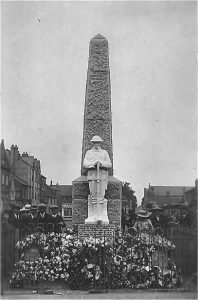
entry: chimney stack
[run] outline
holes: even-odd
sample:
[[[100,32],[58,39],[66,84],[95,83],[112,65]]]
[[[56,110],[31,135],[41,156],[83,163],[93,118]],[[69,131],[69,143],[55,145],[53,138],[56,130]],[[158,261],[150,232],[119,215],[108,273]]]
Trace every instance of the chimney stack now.
[[[10,160],[10,164],[12,169],[14,169],[16,161],[18,160],[19,153],[17,145],[14,146],[13,144],[11,147]]]

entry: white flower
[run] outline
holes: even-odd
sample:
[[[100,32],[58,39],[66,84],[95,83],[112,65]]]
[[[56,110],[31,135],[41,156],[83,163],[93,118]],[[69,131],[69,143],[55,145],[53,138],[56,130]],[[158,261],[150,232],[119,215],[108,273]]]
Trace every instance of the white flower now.
[[[63,274],[62,273],[60,277],[62,278],[65,278],[65,275]]]
[[[74,254],[78,253],[77,252],[77,249],[73,249],[72,252]]]
[[[93,268],[93,265],[92,264],[88,264],[87,267],[87,269],[89,269]]]
[[[56,256],[56,260],[59,261],[61,261],[61,258],[58,256]]]
[[[147,266],[145,267],[146,271],[149,271],[150,270],[149,266]]]
[[[91,272],[88,272],[87,275],[88,278],[92,278],[93,276]]]

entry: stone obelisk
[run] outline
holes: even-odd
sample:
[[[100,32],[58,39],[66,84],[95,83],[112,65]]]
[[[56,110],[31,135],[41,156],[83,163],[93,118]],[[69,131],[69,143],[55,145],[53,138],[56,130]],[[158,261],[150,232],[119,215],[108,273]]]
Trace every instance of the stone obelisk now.
[[[72,182],[73,220],[73,225],[84,224],[85,220],[87,217],[89,188],[85,170],[83,166],[83,161],[86,151],[92,148],[91,142],[90,141],[94,135],[98,135],[103,139],[102,148],[108,152],[110,159],[112,163],[112,167],[109,171],[108,187],[105,196],[108,201],[107,208],[109,223],[117,226],[121,226],[121,199],[122,185],[121,181],[113,177],[113,157],[112,134],[111,98],[110,72],[109,65],[109,61],[108,40],[98,33],[90,42],[89,51],[89,56],[87,76],[84,115],[83,140],[81,164],[81,176]]]
[[[108,41],[102,35],[98,34],[90,41],[89,53],[89,57],[87,77],[86,93],[85,100],[84,118],[83,141],[82,152],[81,171],[81,175],[86,175],[85,170],[82,165],[82,164],[86,151],[92,147],[90,140],[95,134],[101,137],[103,141],[102,145],[103,149],[107,150],[110,157],[112,163],[112,167],[109,171],[109,175],[113,175],[113,160],[112,137],[112,127],[111,104],[111,92],[110,77],[109,60]]]

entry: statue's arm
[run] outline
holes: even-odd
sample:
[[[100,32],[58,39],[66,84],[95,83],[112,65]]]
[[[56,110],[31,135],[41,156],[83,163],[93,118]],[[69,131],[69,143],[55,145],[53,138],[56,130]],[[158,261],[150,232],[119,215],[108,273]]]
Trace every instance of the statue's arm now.
[[[101,162],[103,167],[107,168],[111,168],[112,166],[112,164],[108,153],[105,149],[104,151],[104,160]]]
[[[94,168],[94,163],[91,157],[90,158],[90,154],[89,151],[87,151],[84,158],[83,162],[83,166],[88,169],[90,168]]]

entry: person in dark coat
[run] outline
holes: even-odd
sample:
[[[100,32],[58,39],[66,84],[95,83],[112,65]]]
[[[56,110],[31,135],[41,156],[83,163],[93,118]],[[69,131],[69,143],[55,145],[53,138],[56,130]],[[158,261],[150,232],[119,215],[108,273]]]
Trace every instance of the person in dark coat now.
[[[137,217],[137,215],[134,211],[130,210],[129,209],[127,216],[126,215],[126,220],[125,222],[127,227],[130,228],[128,227],[133,227],[136,221]]]
[[[154,208],[150,210],[151,214],[150,219],[154,228],[160,227],[164,229],[165,229],[168,223],[168,218],[164,215],[163,214],[163,209],[157,206],[155,207]]]
[[[24,207],[20,209],[19,215],[20,223],[19,222],[20,229],[22,229],[28,225],[28,218],[27,211],[25,207]]]
[[[19,205],[15,204],[13,204],[11,210],[10,214],[9,215],[9,221],[8,219],[9,224],[10,224],[16,228],[19,228],[20,226],[20,213],[19,215],[20,209],[21,207]]]
[[[35,231],[35,230],[37,226],[37,207],[36,205],[32,205],[30,209],[30,213],[28,217],[28,226],[33,230],[31,231]]]
[[[30,204],[26,204],[25,207],[27,216],[29,219],[31,206]]]
[[[54,231],[57,233],[60,233],[62,228],[64,228],[66,226],[62,217],[58,213],[58,206],[56,205],[52,205],[50,206],[51,214],[50,219],[50,223],[52,223],[54,227]]]
[[[51,215],[47,214],[46,209],[46,205],[43,203],[42,203],[38,205],[38,213],[36,219],[37,227],[40,227],[44,229],[44,233],[47,233],[49,231],[49,227],[48,225],[50,222],[50,216]]]

